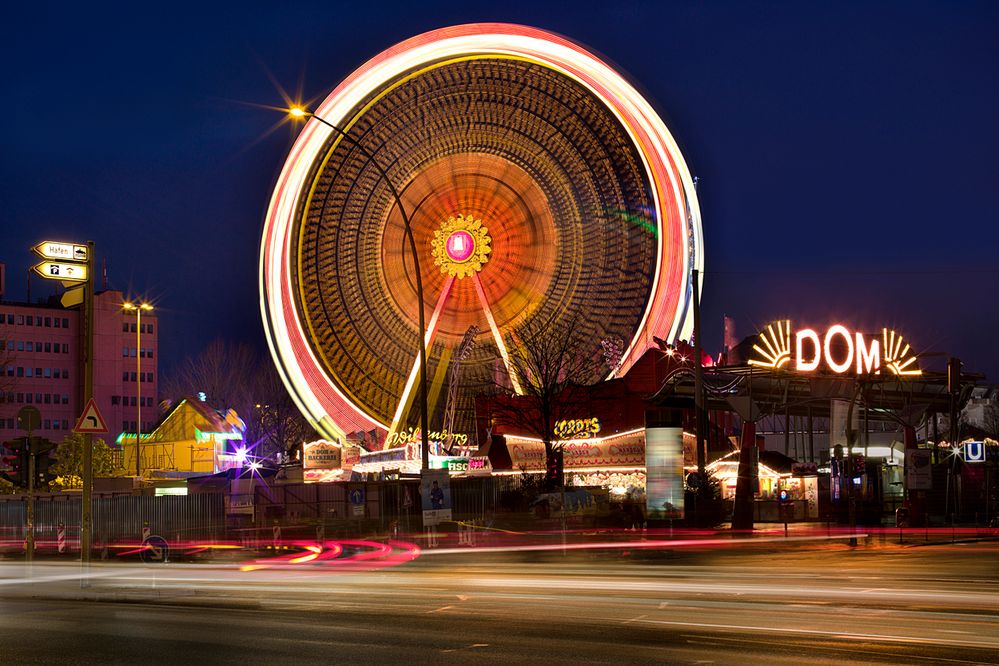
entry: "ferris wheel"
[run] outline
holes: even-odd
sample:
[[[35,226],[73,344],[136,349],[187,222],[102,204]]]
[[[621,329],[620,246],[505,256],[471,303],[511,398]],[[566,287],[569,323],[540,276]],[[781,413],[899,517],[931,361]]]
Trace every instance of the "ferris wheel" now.
[[[369,60],[335,88],[315,110],[291,149],[272,194],[263,232],[260,266],[261,305],[269,347],[283,379],[305,416],[329,439],[360,431],[393,431],[413,423],[419,333],[418,262],[426,319],[424,334],[434,413],[443,414],[449,365],[469,330],[478,330],[474,346],[463,354],[454,428],[471,429],[472,398],[504,374],[518,391],[509,359],[516,332],[533,321],[569,319],[582,323],[590,353],[598,355],[608,339],[620,341],[620,358],[605,376],[622,376],[653,343],[653,337],[671,340],[691,335],[692,270],[702,266],[700,216],[693,182],[674,139],[649,103],[615,70],[575,43],[546,31],[509,24],[474,24],[436,30],[408,39]]]

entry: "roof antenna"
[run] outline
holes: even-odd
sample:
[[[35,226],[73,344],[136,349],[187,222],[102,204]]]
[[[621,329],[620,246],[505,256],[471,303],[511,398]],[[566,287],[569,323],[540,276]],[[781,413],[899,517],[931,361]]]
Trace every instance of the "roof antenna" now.
[[[109,287],[108,269],[106,257],[102,257],[102,291],[107,291]]]

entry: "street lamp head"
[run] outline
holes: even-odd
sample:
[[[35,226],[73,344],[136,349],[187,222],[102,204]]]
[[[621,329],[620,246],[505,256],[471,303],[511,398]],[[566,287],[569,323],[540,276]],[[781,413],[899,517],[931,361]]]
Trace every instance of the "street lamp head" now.
[[[144,302],[138,307],[141,309],[145,311],[151,311],[154,309],[152,305],[148,303]]]
[[[136,309],[137,309],[135,305],[130,302],[123,302],[122,305],[122,309],[128,311],[132,311]]]
[[[299,119],[308,116],[313,115],[307,110],[301,106],[293,106],[288,110],[288,114],[294,118]]]

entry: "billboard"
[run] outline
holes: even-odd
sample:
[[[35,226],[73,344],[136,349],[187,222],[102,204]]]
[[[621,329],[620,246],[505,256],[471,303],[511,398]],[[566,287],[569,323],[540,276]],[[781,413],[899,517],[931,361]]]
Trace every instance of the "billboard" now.
[[[682,519],[684,515],[683,452],[683,432],[681,427],[649,427],[646,431],[646,512],[650,519],[669,520]]]
[[[452,515],[449,470],[445,469],[427,469],[422,471],[420,487],[424,527],[436,526],[442,522],[452,521]]]

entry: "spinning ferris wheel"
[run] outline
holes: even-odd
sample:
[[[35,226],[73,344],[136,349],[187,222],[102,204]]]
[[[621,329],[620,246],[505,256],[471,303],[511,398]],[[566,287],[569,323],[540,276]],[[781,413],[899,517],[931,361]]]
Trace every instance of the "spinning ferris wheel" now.
[[[595,356],[606,339],[623,340],[621,360],[608,376],[624,374],[658,337],[669,340],[690,335],[691,273],[702,265],[700,217],[693,182],[674,139],[650,105],[613,69],[570,40],[537,29],[506,24],[475,24],[437,30],[406,40],[371,59],[340,84],[315,111],[291,149],[272,196],[263,234],[260,273],[263,316],[270,348],[282,376],[303,412],[326,437],[337,438],[358,430],[392,431],[414,424],[420,305],[405,218],[412,231],[423,287],[428,373],[436,392],[428,398],[436,414],[444,414],[447,371],[468,330],[478,330],[474,344],[462,354],[460,388],[455,395],[454,428],[470,432],[473,397],[508,372],[512,333],[538,319],[580,321]]]

